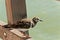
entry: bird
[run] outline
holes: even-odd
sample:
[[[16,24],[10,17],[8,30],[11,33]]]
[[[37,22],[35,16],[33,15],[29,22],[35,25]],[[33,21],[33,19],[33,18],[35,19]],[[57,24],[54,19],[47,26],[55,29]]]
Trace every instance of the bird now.
[[[21,32],[25,35],[26,35],[26,30],[27,32],[30,28],[34,28],[39,21],[43,21],[37,17],[33,17],[32,19],[25,18],[17,21],[16,24],[8,25],[3,26],[6,28],[15,29],[16,29]],[[27,34],[27,36],[28,36],[28,35]]]
[[[17,23],[17,28],[21,28],[20,29],[20,31],[26,31],[30,29],[30,28],[34,28],[36,24],[40,21],[43,21],[37,17],[35,17],[31,19],[24,18],[26,19],[19,20]],[[21,27],[19,27],[19,26],[20,26]]]

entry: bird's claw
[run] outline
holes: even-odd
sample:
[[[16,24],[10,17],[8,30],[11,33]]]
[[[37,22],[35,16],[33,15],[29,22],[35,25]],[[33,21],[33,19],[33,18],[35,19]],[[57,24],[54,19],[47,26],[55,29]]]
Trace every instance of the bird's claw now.
[[[20,38],[27,39],[32,38],[29,36],[24,36]]]

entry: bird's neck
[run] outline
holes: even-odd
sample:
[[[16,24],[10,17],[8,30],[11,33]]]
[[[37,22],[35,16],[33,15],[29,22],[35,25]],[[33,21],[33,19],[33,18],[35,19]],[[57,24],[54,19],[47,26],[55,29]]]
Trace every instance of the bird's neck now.
[[[34,24],[36,24],[38,23],[34,20],[32,20]]]

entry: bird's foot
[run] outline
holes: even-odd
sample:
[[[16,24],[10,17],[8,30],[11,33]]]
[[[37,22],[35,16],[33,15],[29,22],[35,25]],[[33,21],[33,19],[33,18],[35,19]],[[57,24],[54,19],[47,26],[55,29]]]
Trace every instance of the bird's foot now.
[[[29,35],[22,31],[19,31],[24,35],[20,38],[27,39],[31,38]]]
[[[28,36],[24,36],[20,38],[26,39],[30,39],[32,37]]]

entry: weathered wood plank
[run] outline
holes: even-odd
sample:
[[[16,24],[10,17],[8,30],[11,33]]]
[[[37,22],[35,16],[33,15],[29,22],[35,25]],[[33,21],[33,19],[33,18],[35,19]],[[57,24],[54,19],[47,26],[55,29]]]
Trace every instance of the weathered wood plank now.
[[[7,23],[0,21],[0,37],[4,40],[26,40],[24,39],[23,39],[20,37],[24,35],[18,31],[19,30],[11,31],[10,30],[3,27],[3,25],[6,25]],[[16,34],[16,32],[17,32],[17,33]]]
[[[19,36],[21,35],[20,31],[19,33],[17,32],[18,34],[16,34],[7,29],[6,29],[1,26],[0,27],[0,37],[4,40],[26,40],[24,39],[23,39]],[[17,35],[19,34],[20,33],[20,35]]]

